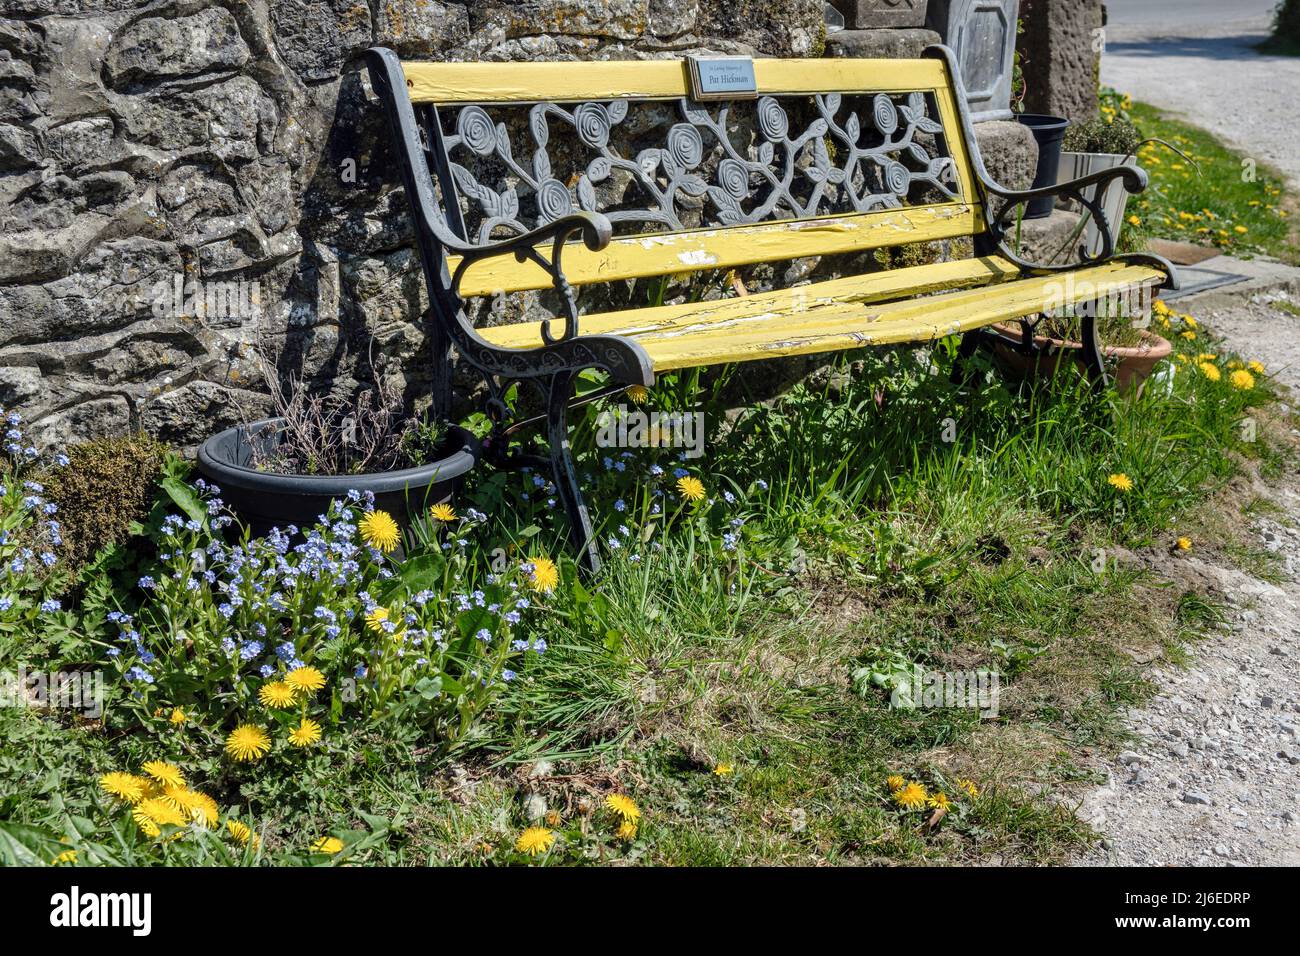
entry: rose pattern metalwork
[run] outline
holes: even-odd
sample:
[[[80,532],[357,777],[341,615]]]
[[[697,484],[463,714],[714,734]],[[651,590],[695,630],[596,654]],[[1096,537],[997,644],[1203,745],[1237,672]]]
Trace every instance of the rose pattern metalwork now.
[[[580,210],[603,213],[614,223],[633,223],[648,231],[655,227],[678,231],[686,228],[680,213],[685,202],[696,208],[705,201],[720,224],[731,225],[903,207],[919,185],[947,200],[960,200],[955,164],[946,151],[942,125],[930,118],[925,95],[917,91],[902,97],[879,93],[868,99],[869,111],[846,110],[844,95],[835,92],[811,97],[815,117],[797,132],[781,99],[766,95],[753,104],[753,142],[739,148],[730,132],[740,124],[732,102],[707,107],[684,98],[677,104],[683,120],[670,127],[661,147],[643,148],[629,159],[612,146],[614,130],[628,119],[631,101],[588,102],[573,105],[545,102],[530,107],[528,129],[532,142],[531,163],[516,159],[507,126],[478,104],[462,107],[443,143],[450,160],[449,168],[460,198],[480,216],[468,241],[481,245],[504,232],[518,235]],[[550,146],[555,122],[571,131],[567,139],[597,154],[566,185],[553,171]],[[636,208],[603,208],[597,188],[617,174],[635,186]],[[535,196],[535,222],[522,212],[521,192]],[[493,189],[470,169],[492,167]],[[702,172],[707,162],[713,167],[711,183]]]

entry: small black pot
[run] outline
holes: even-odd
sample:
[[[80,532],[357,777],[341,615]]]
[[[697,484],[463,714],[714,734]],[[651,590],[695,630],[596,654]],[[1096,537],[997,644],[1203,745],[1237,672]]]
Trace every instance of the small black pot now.
[[[1017,120],[1031,130],[1038,146],[1038,158],[1035,177],[1031,185],[1036,189],[1057,184],[1063,138],[1070,122],[1067,118],[1041,114],[1019,114]],[[1048,196],[1030,201],[1026,206],[1024,219],[1041,219],[1050,215],[1055,205],[1056,197]]]
[[[469,431],[452,426],[441,459],[418,467],[380,473],[349,475],[285,475],[256,470],[251,464],[254,447],[260,444],[267,451],[281,440],[283,419],[275,418],[229,429],[210,438],[199,448],[198,467],[204,478],[220,487],[222,498],[257,535],[291,524],[304,528],[315,524],[334,499],[344,499],[350,490],[374,493],[376,509],[387,511],[401,522],[439,502],[449,502],[480,455],[480,443]]]

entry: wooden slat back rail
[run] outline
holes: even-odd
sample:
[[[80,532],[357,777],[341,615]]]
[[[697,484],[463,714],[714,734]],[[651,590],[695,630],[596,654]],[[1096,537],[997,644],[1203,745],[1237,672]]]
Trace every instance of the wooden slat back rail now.
[[[690,101],[687,68],[681,61],[501,63],[402,63],[407,89],[423,131],[429,169],[439,187],[448,227],[473,245],[527,230],[563,213],[583,209],[605,213],[614,222],[616,239],[600,253],[572,243],[564,252],[564,275],[575,286],[978,235],[986,228],[957,106],[942,63],[936,60],[755,60],[760,101],[699,104]],[[553,279],[539,264],[494,256],[467,269],[459,291],[468,296],[549,288]],[[637,110],[656,110],[657,140]],[[621,152],[613,136],[626,133],[635,151]],[[752,130],[741,129],[740,116],[752,118]],[[460,260],[452,255],[447,264],[454,273]]]

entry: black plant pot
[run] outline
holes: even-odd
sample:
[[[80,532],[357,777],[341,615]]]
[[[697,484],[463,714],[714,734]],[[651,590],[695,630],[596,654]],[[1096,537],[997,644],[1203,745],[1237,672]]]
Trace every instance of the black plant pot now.
[[[1041,114],[1019,114],[1018,121],[1029,128],[1038,145],[1038,158],[1035,177],[1031,187],[1036,189],[1057,184],[1063,138],[1070,122],[1067,118]],[[1051,214],[1056,201],[1055,197],[1049,196],[1033,200],[1027,204],[1024,219],[1046,218]]]
[[[441,459],[413,468],[368,474],[308,476],[277,474],[258,470],[251,465],[255,446],[267,452],[282,440],[282,419],[275,418],[229,429],[210,438],[199,448],[198,467],[204,478],[220,487],[223,499],[257,535],[285,525],[310,526],[326,513],[332,500],[345,498],[350,490],[375,494],[375,508],[389,512],[401,523],[437,503],[451,501],[467,473],[476,465],[480,452],[480,442],[468,431],[452,426]]]

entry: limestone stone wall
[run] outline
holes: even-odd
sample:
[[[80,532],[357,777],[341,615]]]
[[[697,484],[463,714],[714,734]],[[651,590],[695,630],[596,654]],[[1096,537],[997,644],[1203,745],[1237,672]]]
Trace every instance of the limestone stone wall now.
[[[356,71],[358,54],[370,45],[385,44],[412,58],[505,60],[674,57],[698,50],[792,56],[819,54],[823,37],[821,0],[7,0],[0,0],[0,405],[22,407],[46,442],[143,429],[189,446],[261,403],[252,344],[264,329],[282,344],[281,360],[313,382],[345,392],[383,366],[404,377],[412,393],[422,388],[421,283],[382,121]]]

